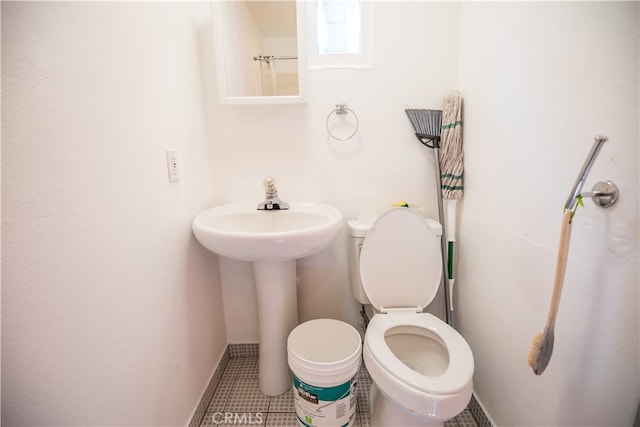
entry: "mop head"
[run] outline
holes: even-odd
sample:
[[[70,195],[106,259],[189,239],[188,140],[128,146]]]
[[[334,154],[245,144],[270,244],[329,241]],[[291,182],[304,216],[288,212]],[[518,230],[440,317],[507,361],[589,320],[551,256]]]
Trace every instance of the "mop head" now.
[[[444,101],[441,143],[440,159],[442,184],[441,185],[443,197],[448,200],[455,199],[461,199],[463,194],[463,158],[462,135],[462,98],[459,92],[454,91],[447,96]]]

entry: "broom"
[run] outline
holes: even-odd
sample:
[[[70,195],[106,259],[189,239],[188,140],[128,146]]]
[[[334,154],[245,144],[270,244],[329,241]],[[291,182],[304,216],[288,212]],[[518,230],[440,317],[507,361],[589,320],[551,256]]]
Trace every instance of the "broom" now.
[[[453,326],[451,312],[450,291],[447,285],[448,276],[447,248],[444,211],[443,204],[441,186],[442,186],[439,156],[442,126],[442,110],[414,109],[406,109],[405,111],[415,131],[415,135],[422,144],[434,150],[435,163],[436,185],[437,189],[440,193],[438,200],[438,206],[439,220],[442,225],[443,229],[441,240],[442,262],[442,284],[444,289],[445,305],[445,319],[448,324]]]

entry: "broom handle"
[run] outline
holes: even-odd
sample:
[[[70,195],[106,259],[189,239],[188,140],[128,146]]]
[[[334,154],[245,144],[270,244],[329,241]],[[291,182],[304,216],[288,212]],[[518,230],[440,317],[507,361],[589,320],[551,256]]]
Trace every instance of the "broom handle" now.
[[[547,321],[547,325],[554,328],[560,301],[567,266],[570,241],[572,227],[571,222],[572,212],[566,209],[563,214],[557,260],[553,286],[552,296]]]
[[[441,186],[441,178],[439,150],[439,141],[434,141],[435,172],[436,176],[437,196],[439,220],[442,228],[441,244],[442,260],[442,284],[444,289],[445,307],[445,317],[446,323],[453,327],[453,320],[451,314],[451,302],[450,291],[448,283],[449,278],[448,271],[448,246],[446,234],[445,214],[443,204],[443,198]]]

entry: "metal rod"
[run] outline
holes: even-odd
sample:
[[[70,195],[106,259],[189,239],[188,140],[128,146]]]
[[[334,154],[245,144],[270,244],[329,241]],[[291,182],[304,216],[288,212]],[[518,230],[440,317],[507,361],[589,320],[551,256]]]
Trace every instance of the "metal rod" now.
[[[445,320],[447,324],[453,327],[453,321],[451,313],[451,306],[450,301],[451,299],[448,280],[449,280],[448,269],[448,247],[446,233],[444,208],[443,205],[441,183],[441,174],[439,160],[440,137],[435,137],[433,146],[434,150],[435,164],[436,184],[438,195],[437,199],[438,207],[439,220],[442,227],[441,243],[442,261],[442,279],[441,283],[444,288],[445,310]]]
[[[589,172],[601,148],[602,144],[608,140],[608,137],[599,135],[594,137],[594,143],[580,171],[569,196],[566,201],[565,205],[565,209],[569,210],[573,210],[576,204]]]
[[[267,61],[267,62],[271,60],[291,60],[298,59],[297,57],[293,56],[265,56],[262,55],[258,56],[254,56],[253,59],[255,61]]]

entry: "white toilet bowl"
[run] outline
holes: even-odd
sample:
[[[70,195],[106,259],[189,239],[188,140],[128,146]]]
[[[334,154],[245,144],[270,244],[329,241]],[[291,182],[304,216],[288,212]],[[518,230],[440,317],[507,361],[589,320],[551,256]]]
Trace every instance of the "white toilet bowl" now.
[[[439,239],[420,214],[406,208],[394,208],[385,212],[373,223],[362,243],[359,255],[359,274],[366,297],[379,313],[373,316],[366,331],[363,350],[365,363],[373,382],[370,394],[371,424],[375,426],[417,426],[440,425],[462,412],[471,398],[474,363],[472,351],[462,336],[450,326],[438,318],[422,311],[432,300],[437,292],[441,276],[441,259]]]
[[[426,313],[418,314],[414,312],[406,314],[375,315],[370,323],[365,337],[364,358],[369,374],[383,396],[373,396],[378,399],[370,405],[378,413],[372,413],[372,425],[438,425],[460,413],[467,406],[472,394],[473,357],[467,343],[455,330],[433,315]],[[398,406],[397,410],[391,411],[388,407]],[[407,419],[413,422],[408,424]]]

